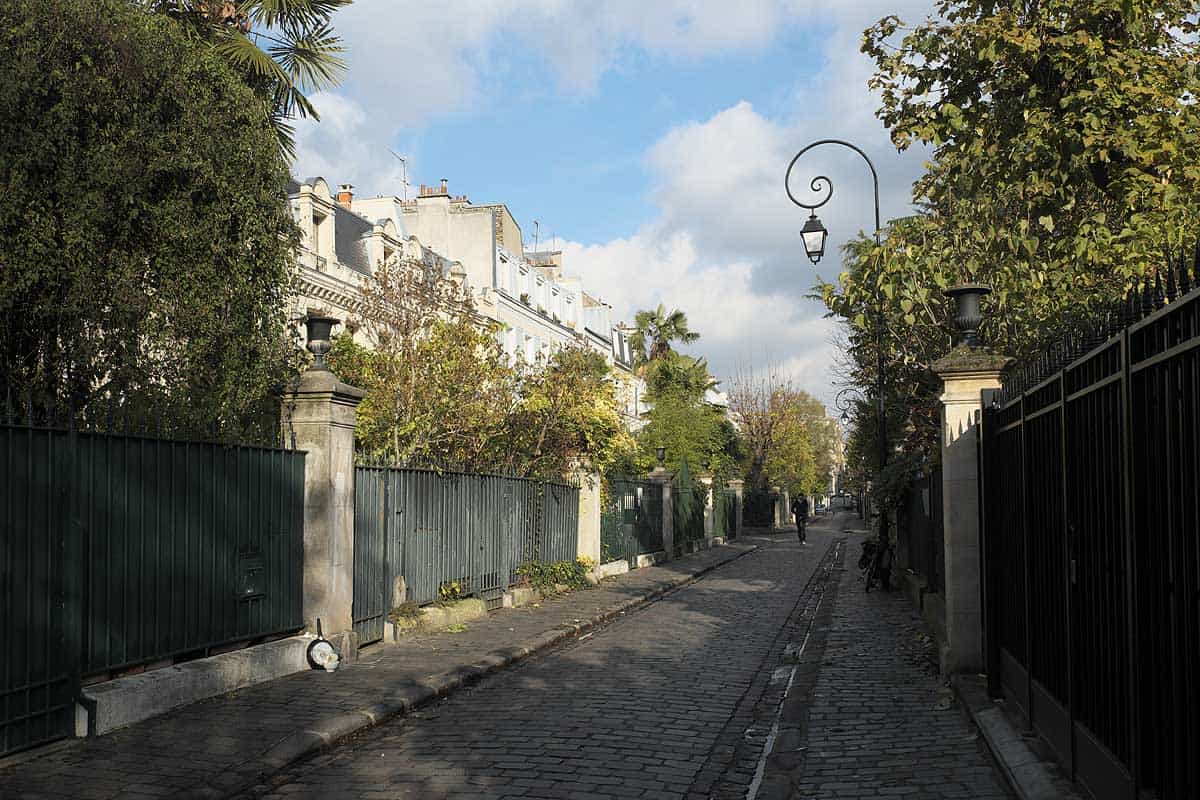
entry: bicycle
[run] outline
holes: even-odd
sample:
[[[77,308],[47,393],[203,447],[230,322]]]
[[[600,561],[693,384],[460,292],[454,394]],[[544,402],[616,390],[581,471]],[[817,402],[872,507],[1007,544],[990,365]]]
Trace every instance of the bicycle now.
[[[890,544],[886,547],[881,549],[878,542],[874,540],[863,541],[863,551],[859,561],[859,568],[863,573],[864,591],[868,592],[877,585],[882,584],[882,588],[886,591],[890,591],[890,575],[893,553]]]

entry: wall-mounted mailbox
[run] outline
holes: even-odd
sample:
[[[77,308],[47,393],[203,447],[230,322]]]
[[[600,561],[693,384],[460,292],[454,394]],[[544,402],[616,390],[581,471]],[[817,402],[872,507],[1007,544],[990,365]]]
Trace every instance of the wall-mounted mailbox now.
[[[266,595],[266,569],[265,560],[260,551],[247,552],[238,555],[238,599],[243,601],[262,597]]]

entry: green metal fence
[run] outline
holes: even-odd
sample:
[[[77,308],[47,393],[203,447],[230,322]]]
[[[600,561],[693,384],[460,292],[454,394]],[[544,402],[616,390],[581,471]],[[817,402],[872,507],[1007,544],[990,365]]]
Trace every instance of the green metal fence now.
[[[686,460],[683,460],[679,473],[672,488],[672,523],[675,555],[679,555],[689,549],[689,545],[705,539],[704,523],[709,487],[692,480]]]
[[[212,649],[302,628],[304,453],[276,449],[0,425],[0,460],[6,479],[0,482],[0,604],[8,643],[0,657],[0,755],[73,733],[74,703],[81,679],[144,664],[205,655]]]
[[[729,489],[724,489],[714,493],[714,513],[713,536],[729,540],[736,537],[736,491]]]
[[[608,481],[608,496],[601,517],[601,562],[605,563],[622,559],[628,561],[631,567],[635,567],[639,555],[661,551],[663,547],[662,485],[647,480],[624,478],[615,478]]]
[[[517,568],[525,562],[573,560],[577,555],[579,488],[564,483],[491,475],[481,475],[405,468],[361,466],[356,469],[354,620],[361,644],[382,639],[384,622],[391,607],[394,581],[403,577],[407,599],[421,604],[465,596],[475,596],[496,604],[504,589],[518,581]]]

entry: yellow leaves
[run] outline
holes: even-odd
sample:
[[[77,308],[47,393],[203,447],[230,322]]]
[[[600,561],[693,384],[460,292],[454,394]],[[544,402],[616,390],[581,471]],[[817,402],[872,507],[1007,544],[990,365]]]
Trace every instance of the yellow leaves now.
[[[1039,224],[1049,232],[1054,232],[1054,221],[1052,215],[1045,215],[1038,218]]]

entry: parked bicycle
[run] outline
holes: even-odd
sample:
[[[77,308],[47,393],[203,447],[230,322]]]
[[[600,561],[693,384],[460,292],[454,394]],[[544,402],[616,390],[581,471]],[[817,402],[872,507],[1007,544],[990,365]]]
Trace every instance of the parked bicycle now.
[[[862,551],[858,564],[864,583],[864,591],[868,592],[878,585],[882,585],[883,590],[891,591],[890,576],[894,553],[890,543],[887,547],[881,548],[877,540],[870,539],[862,543]]]

